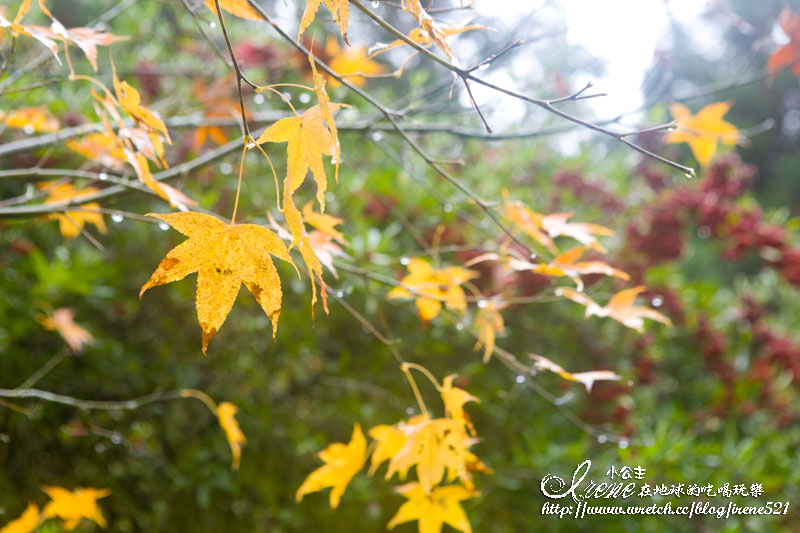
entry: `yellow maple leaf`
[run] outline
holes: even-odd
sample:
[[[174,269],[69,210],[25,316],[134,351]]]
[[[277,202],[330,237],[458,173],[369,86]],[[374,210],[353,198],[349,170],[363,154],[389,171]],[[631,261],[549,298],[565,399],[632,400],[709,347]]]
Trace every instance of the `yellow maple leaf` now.
[[[251,6],[247,0],[219,0],[220,8],[238,17],[251,20],[263,20],[263,18],[258,11]],[[206,5],[216,16],[217,12],[215,0],[205,0]]]
[[[732,124],[723,120],[722,117],[727,113],[731,106],[731,102],[717,102],[706,106],[693,115],[685,105],[678,103],[671,104],[669,109],[678,126],[676,130],[669,132],[664,139],[669,143],[688,143],[698,162],[703,166],[707,165],[712,159],[717,150],[719,144],[736,144],[739,136],[738,129]]]
[[[347,48],[343,50],[335,37],[329,36],[326,42],[326,55],[331,58],[328,63],[328,66],[339,75],[345,78],[356,86],[363,87],[366,82],[365,77],[358,74],[369,75],[380,74],[386,70],[384,66],[369,58],[366,46],[362,45]],[[336,88],[342,84],[334,78],[330,78],[330,86]]]
[[[407,265],[409,273],[400,282],[402,286],[392,289],[387,295],[389,299],[400,298],[416,299],[416,306],[420,317],[423,322],[428,322],[438,315],[443,305],[460,312],[466,310],[466,301],[464,292],[460,285],[465,282],[478,277],[478,273],[462,267],[454,266],[447,267],[437,270],[422,258],[412,258]]]
[[[309,224],[321,232],[329,236],[342,244],[347,245],[344,235],[335,228],[337,225],[341,224],[345,221],[340,218],[316,212],[313,209],[313,202],[309,202],[302,208],[302,214],[305,222]]]
[[[407,438],[406,444],[390,460],[385,479],[390,479],[396,472],[403,479],[411,468],[415,467],[418,481],[427,492],[440,483],[446,474],[449,481],[458,478],[468,486],[472,486],[472,477],[469,471],[473,465],[480,463],[479,459],[468,449],[478,441],[468,436],[463,422],[448,418],[422,420],[416,424],[406,424],[402,429]]]
[[[111,494],[110,489],[79,488],[73,491],[58,487],[45,486],[41,489],[52,499],[43,509],[43,517],[47,519],[57,517],[63,520],[65,529],[72,530],[78,525],[82,518],[94,521],[101,527],[105,528],[107,524],[97,503],[98,500]]]
[[[494,302],[487,302],[484,307],[479,307],[474,323],[478,330],[478,341],[475,346],[476,350],[483,347],[484,351],[483,361],[488,362],[494,350],[497,333],[501,334],[505,332],[505,327],[503,318],[499,311],[504,306]]]
[[[246,438],[244,434],[241,430],[237,421],[234,416],[238,410],[236,406],[229,402],[221,402],[218,406],[216,412],[220,425],[224,430],[232,452],[232,468],[237,471],[240,465],[242,443],[246,443]]]
[[[51,315],[47,316],[40,315],[37,319],[45,329],[58,331],[70,347],[75,352],[81,352],[86,344],[91,343],[94,339],[92,335],[74,321],[74,313],[72,309],[66,308],[58,308]]]
[[[324,122],[324,113],[320,105],[315,105],[299,116],[284,118],[276,122],[263,132],[257,141],[258,145],[267,142],[279,143],[288,142],[287,178],[285,182],[284,207],[286,207],[286,198],[294,193],[304,180],[309,168],[317,185],[316,197],[320,205],[320,210],[324,212],[325,200],[324,196],[327,189],[327,178],[322,160],[322,155],[333,156],[337,151],[337,142]],[[331,114],[341,108],[344,104],[328,103],[327,108]]]
[[[460,485],[450,485],[437,487],[428,493],[419,483],[409,483],[394,490],[407,498],[395,515],[387,525],[387,529],[393,529],[396,525],[407,522],[417,520],[419,533],[440,533],[444,524],[448,524],[455,529],[464,533],[471,533],[471,527],[467,515],[459,502],[479,496],[478,492]]]
[[[369,434],[375,441],[375,447],[371,456],[371,462],[369,471],[369,475],[373,475],[382,463],[394,457],[405,445],[408,439],[405,430],[406,426],[413,426],[429,419],[428,415],[418,415],[413,417],[407,422],[403,421],[395,425],[381,425],[373,427],[369,430]]]
[[[60,123],[44,106],[34,106],[12,111],[4,114],[0,113],[0,117],[4,120],[7,126],[25,130],[30,133],[37,132],[56,132],[60,127]]]
[[[242,283],[248,288],[272,322],[274,339],[281,308],[282,291],[278,273],[270,257],[271,254],[289,263],[296,268],[285,245],[276,235],[266,228],[251,224],[238,224],[231,226],[212,216],[195,212],[165,214],[149,214],[164,221],[189,238],[168,253],[151,277],[141,288],[140,297],[149,288],[179,280],[192,273],[198,272],[196,300],[198,320],[202,329],[202,350],[205,355],[208,343],[224,322],[233,305]]]
[[[671,320],[659,312],[647,307],[633,305],[638,294],[645,290],[645,286],[638,286],[631,289],[626,289],[615,294],[606,305],[601,307],[591,298],[585,294],[569,288],[560,288],[556,290],[556,295],[565,297],[575,302],[586,306],[586,317],[595,316],[611,318],[641,333],[643,328],[645,317],[671,326]]]
[[[571,381],[578,382],[584,385],[589,393],[593,385],[596,381],[611,380],[620,380],[622,377],[611,371],[605,370],[572,373],[565,370],[561,366],[547,358],[536,354],[530,354],[530,358],[534,359],[534,364],[537,369],[550,371],[556,373],[564,379]]]
[[[325,464],[312,472],[304,481],[296,492],[296,499],[299,503],[306,494],[318,491],[328,487],[332,488],[329,499],[331,509],[337,508],[344,492],[351,479],[363,466],[366,459],[366,440],[359,424],[355,424],[350,442],[346,445],[342,443],[335,443],[330,445],[318,454]]]
[[[349,44],[347,37],[347,30],[349,19],[349,0],[324,0],[325,5],[331,13],[334,21],[339,28],[345,43]],[[302,15],[297,41],[299,42],[302,35],[308,27],[314,21],[316,13],[322,0],[307,0],[306,6]]]
[[[423,34],[427,35],[431,42],[435,43],[439,48],[447,57],[454,66],[459,67],[460,64],[452,49],[446,41],[448,35],[444,29],[436,23],[423,7],[420,0],[403,0],[402,8],[413,16]]]
[[[93,202],[82,204],[80,211],[74,210],[68,210],[63,213],[51,213],[45,218],[58,220],[60,232],[65,239],[72,239],[80,235],[82,229],[87,223],[92,224],[102,233],[106,234],[107,230],[102,213],[89,211],[100,209],[100,204]],[[69,183],[57,184],[46,182],[38,185],[38,187],[46,190],[48,196],[45,202],[49,204],[70,201],[97,193],[99,189],[89,187],[79,190]]]
[[[2,528],[0,528],[0,533],[31,533],[38,527],[40,520],[38,507],[33,503],[29,503],[25,511],[17,518],[9,522]]]
[[[117,136],[106,133],[96,132],[92,132],[78,139],[71,139],[66,143],[69,148],[90,160],[96,162],[103,167],[114,168],[120,168],[125,165],[126,159],[123,144]]]
[[[478,398],[468,393],[466,390],[453,386],[453,381],[457,375],[451,375],[444,378],[440,394],[442,397],[445,409],[445,415],[456,421],[463,423],[472,435],[475,435],[475,430],[470,419],[464,411],[463,406],[468,402],[481,402]]]
[[[167,142],[171,142],[167,128],[163,121],[153,112],[141,104],[141,96],[137,90],[124,81],[120,81],[117,75],[115,66],[112,61],[113,83],[117,100],[119,104],[131,117],[136,123],[152,131],[157,132],[163,135]]]

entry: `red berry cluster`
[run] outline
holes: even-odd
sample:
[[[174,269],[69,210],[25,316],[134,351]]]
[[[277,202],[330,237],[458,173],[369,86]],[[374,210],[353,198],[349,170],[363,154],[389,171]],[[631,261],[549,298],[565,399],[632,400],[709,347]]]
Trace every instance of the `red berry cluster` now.
[[[567,189],[571,191],[575,199],[586,205],[594,205],[599,207],[604,210],[613,212],[622,210],[625,206],[619,196],[607,190],[601,181],[590,181],[585,179],[580,172],[572,170],[562,170],[557,170],[553,178],[553,183],[560,189]],[[552,199],[554,205],[560,203],[560,193],[556,192]]]

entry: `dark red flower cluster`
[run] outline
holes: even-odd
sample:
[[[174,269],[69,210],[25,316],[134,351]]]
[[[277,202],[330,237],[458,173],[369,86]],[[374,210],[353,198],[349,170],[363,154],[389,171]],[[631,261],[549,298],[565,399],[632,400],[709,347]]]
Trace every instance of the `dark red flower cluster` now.
[[[601,209],[609,211],[617,211],[622,210],[625,206],[620,197],[607,190],[601,181],[592,181],[586,180],[580,172],[572,170],[558,170],[553,177],[553,182],[558,188],[570,190],[578,201],[584,204],[599,206]]]

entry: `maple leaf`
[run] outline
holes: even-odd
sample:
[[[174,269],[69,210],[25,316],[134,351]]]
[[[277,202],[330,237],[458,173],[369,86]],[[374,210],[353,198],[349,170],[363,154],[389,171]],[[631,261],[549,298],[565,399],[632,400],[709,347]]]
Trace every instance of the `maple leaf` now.
[[[620,380],[622,377],[611,371],[605,370],[574,373],[568,372],[559,365],[547,358],[536,354],[530,354],[530,357],[534,359],[534,364],[537,369],[547,370],[556,373],[566,380],[582,383],[586,387],[587,392],[591,392],[592,386],[596,381],[609,380]]]
[[[609,317],[639,332],[643,332],[644,317],[671,326],[671,321],[661,313],[647,307],[633,305],[637,295],[646,289],[643,285],[634,288],[621,291],[615,294],[605,306],[601,307],[592,299],[583,293],[567,288],[560,288],[556,290],[556,296],[563,296],[575,302],[586,306],[586,317],[594,316]]]
[[[66,143],[69,148],[90,160],[95,162],[104,167],[118,169],[125,165],[126,159],[123,144],[117,136],[99,132],[92,132],[78,139],[71,139]]]
[[[115,66],[112,61],[113,83],[117,100],[119,104],[137,124],[163,135],[167,142],[171,142],[166,126],[162,120],[153,112],[141,104],[141,96],[137,90],[124,81],[120,81],[117,75]]]
[[[17,518],[7,523],[4,527],[0,528],[0,533],[32,533],[38,526],[40,522],[39,511],[38,507],[33,503],[29,503],[25,511]]]
[[[339,28],[345,43],[349,45],[347,37],[347,30],[349,19],[349,0],[323,0],[326,6],[332,15],[333,19]],[[302,16],[297,39],[298,43],[303,33],[314,20],[317,11],[322,0],[308,0]]]
[[[359,87],[363,87],[366,82],[365,77],[359,74],[367,75],[368,76],[385,72],[385,67],[379,63],[371,59],[368,55],[367,47],[363,45],[353,47],[343,50],[340,46],[336,38],[329,36],[326,42],[326,54],[331,58],[328,62],[328,66],[339,75],[348,79],[350,82]],[[330,78],[330,86],[336,88],[342,84],[334,78]]]
[[[23,129],[30,133],[37,132],[54,132],[59,130],[60,126],[58,119],[51,115],[47,108],[39,105],[34,107],[29,107],[6,113],[0,112],[0,118],[5,121],[6,125],[14,128]]]
[[[248,0],[219,0],[219,4],[220,8],[238,17],[251,20],[263,20],[263,18],[258,11],[249,4]],[[215,0],[205,0],[205,4],[212,13],[217,14]]]
[[[241,445],[246,442],[246,438],[244,434],[241,430],[235,416],[238,409],[235,405],[229,402],[221,402],[216,409],[216,414],[220,425],[224,430],[232,452],[232,468],[237,471],[240,465],[241,451]]]
[[[329,499],[331,509],[337,508],[344,492],[351,479],[363,466],[366,459],[366,440],[359,424],[355,424],[350,442],[346,445],[342,443],[335,443],[330,445],[318,454],[325,464],[312,472],[304,481],[295,494],[298,502],[307,494],[318,491],[328,487],[332,488]]]
[[[408,440],[405,429],[429,420],[429,416],[422,414],[411,418],[408,422],[402,421],[395,425],[380,425],[374,427],[369,430],[369,434],[375,441],[375,447],[371,456],[371,462],[369,471],[369,475],[373,475],[382,463],[394,457],[405,445]]]
[[[81,352],[86,344],[91,343],[94,339],[92,335],[74,321],[74,313],[72,309],[66,308],[58,308],[49,316],[40,315],[37,319],[45,329],[58,331],[73,351],[77,353]]]
[[[669,109],[678,126],[676,130],[667,133],[665,140],[669,143],[687,143],[698,162],[703,166],[707,165],[712,159],[717,150],[719,144],[736,144],[739,134],[738,129],[732,124],[723,120],[722,117],[727,113],[731,106],[730,102],[717,102],[706,106],[693,115],[685,105],[678,103],[671,104]]]
[[[313,202],[308,202],[302,210],[304,221],[328,236],[344,245],[348,244],[343,234],[334,227],[345,222],[340,218],[316,212],[313,209]]]
[[[293,194],[302,183],[310,168],[317,185],[316,197],[320,205],[320,210],[324,212],[325,202],[324,196],[327,189],[327,178],[323,164],[322,155],[331,156],[337,152],[337,143],[328,126],[324,124],[324,111],[319,104],[307,109],[301,116],[283,118],[272,125],[258,138],[257,143],[262,144],[266,142],[280,143],[288,142],[287,176],[285,181],[284,208],[287,204],[286,198]],[[327,111],[332,113],[346,105],[335,103],[327,103]]]
[[[463,389],[453,386],[453,381],[457,375],[451,375],[444,378],[440,394],[442,397],[445,409],[445,415],[454,420],[463,423],[472,435],[475,435],[475,430],[468,416],[464,411],[463,407],[466,402],[480,402],[480,400]]]
[[[404,0],[404,4],[401,8],[413,16],[417,23],[423,35],[427,35],[431,42],[435,43],[447,57],[454,66],[459,67],[461,66],[452,49],[446,41],[448,35],[446,31],[438,25],[422,6],[420,0]]]
[[[483,363],[488,362],[494,350],[497,333],[503,334],[505,330],[504,321],[502,316],[499,312],[503,305],[488,301],[484,307],[479,307],[474,323],[478,330],[478,341],[475,346],[476,350],[484,346],[484,350]]]
[[[800,40],[800,16],[793,12],[789,7],[785,7],[779,15],[779,23],[781,27],[790,40],[790,42],[778,49],[769,56],[767,63],[767,70],[772,74],[776,73],[787,66],[792,65],[792,71],[795,76],[800,76]]]
[[[65,529],[72,530],[78,525],[82,518],[94,521],[101,527],[105,528],[107,524],[96,501],[111,494],[110,489],[78,488],[74,492],[60,487],[52,487],[46,486],[41,488],[52,500],[43,509],[43,517],[47,519],[57,517],[63,520]]]
[[[466,301],[464,292],[460,285],[465,282],[478,277],[478,273],[462,267],[454,266],[447,267],[437,270],[422,258],[412,258],[407,265],[409,273],[400,282],[402,286],[392,289],[386,296],[391,299],[398,298],[416,298],[416,306],[420,317],[423,322],[428,322],[438,315],[443,305],[460,312],[466,310]]]
[[[403,503],[396,514],[387,525],[387,529],[393,529],[396,525],[407,522],[417,520],[419,533],[440,533],[445,523],[464,533],[471,533],[471,527],[467,515],[459,502],[479,496],[478,492],[459,485],[451,485],[436,487],[429,494],[419,483],[410,483],[394,489],[409,500]]]
[[[98,212],[89,212],[93,210],[100,210],[100,205],[95,202],[83,204],[80,211],[68,210],[63,213],[54,213],[47,215],[48,219],[58,220],[60,232],[65,239],[72,239],[80,235],[82,228],[88,223],[93,224],[103,235],[108,231],[102,214]],[[48,194],[45,203],[49,204],[67,202],[97,193],[100,190],[90,186],[77,191],[74,186],[68,183],[62,184],[54,184],[54,181],[38,184],[39,188],[45,189]]]
[[[35,26],[24,26],[19,23],[27,13],[30,7],[30,0],[23,0],[13,22],[9,21],[0,15],[0,28],[10,28],[13,32],[32,37],[37,40],[48,48],[60,65],[61,61],[58,55],[58,47],[57,43],[53,38],[53,32],[46,28]],[[44,7],[41,1],[39,6]]]
[[[191,273],[198,272],[196,300],[198,320],[202,329],[202,350],[205,355],[208,343],[224,322],[233,305],[242,283],[248,288],[272,322],[274,339],[276,334],[282,295],[279,275],[270,257],[270,253],[296,267],[285,245],[276,235],[266,228],[251,224],[238,224],[231,226],[212,216],[195,212],[184,212],[163,215],[157,214],[148,215],[161,219],[189,238],[168,253],[151,277],[141,288],[140,297],[149,288],[179,280]]]
[[[468,486],[472,485],[472,477],[469,471],[473,465],[480,463],[479,459],[468,449],[478,441],[468,436],[464,422],[447,418],[440,418],[431,420],[423,420],[416,424],[407,424],[402,429],[407,438],[405,445],[390,460],[385,479],[389,479],[397,472],[402,480],[410,469],[415,466],[419,482],[428,493],[447,474],[448,480],[460,479]]]
[[[122,36],[116,36],[110,33],[96,30],[96,29],[84,27],[65,29],[61,32],[63,40],[68,40],[72,42],[82,50],[89,61],[94,71],[98,72],[97,59],[97,46],[109,46],[116,42],[128,40],[128,37]]]

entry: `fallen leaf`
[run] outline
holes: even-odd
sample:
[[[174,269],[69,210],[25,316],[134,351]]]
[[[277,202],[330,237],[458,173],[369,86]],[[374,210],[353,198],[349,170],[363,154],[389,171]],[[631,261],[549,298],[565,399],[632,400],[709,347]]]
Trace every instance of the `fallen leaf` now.
[[[732,124],[723,120],[722,117],[727,113],[731,106],[730,102],[717,102],[706,106],[693,115],[685,105],[678,103],[670,104],[670,112],[679,127],[673,131],[667,133],[665,140],[669,143],[687,143],[698,162],[703,166],[707,165],[713,158],[720,143],[729,145],[736,144],[739,136],[738,129]]]
[[[387,525],[387,529],[393,529],[396,525],[407,522],[417,520],[419,533],[440,533],[444,523],[464,533],[471,533],[472,530],[467,516],[460,502],[481,495],[477,492],[460,485],[449,485],[435,488],[428,493],[419,483],[410,483],[394,489],[409,500],[402,504],[398,511]]]
[[[232,468],[237,471],[240,465],[242,443],[246,443],[246,438],[241,430],[237,421],[234,416],[238,410],[236,406],[229,402],[221,402],[218,406],[216,412],[220,425],[225,432],[232,454]]]
[[[66,308],[58,308],[49,316],[40,315],[37,319],[45,329],[57,331],[64,339],[73,351],[77,353],[82,352],[85,345],[90,344],[94,339],[92,335],[74,321],[74,313],[72,309]]]
[[[566,380],[582,383],[586,388],[587,392],[591,392],[592,386],[596,381],[611,380],[620,380],[622,377],[611,371],[605,370],[574,373],[568,372],[559,365],[549,359],[539,355],[533,354],[529,356],[534,359],[534,364],[537,369],[546,370],[556,373]]]
[[[43,517],[47,519],[57,517],[64,521],[63,527],[68,530],[73,530],[83,518],[93,521],[101,527],[105,528],[107,524],[97,503],[98,500],[111,494],[110,489],[78,488],[74,492],[60,487],[52,487],[46,486],[41,489],[52,499],[43,509]]]
[[[295,494],[298,502],[307,494],[318,491],[328,487],[332,488],[329,499],[331,509],[337,508],[344,492],[351,479],[363,466],[366,459],[366,440],[359,424],[355,424],[350,442],[346,445],[342,443],[335,443],[330,445],[318,454],[325,464],[314,471],[306,478]]]
[[[282,296],[280,279],[271,258],[271,254],[295,266],[285,245],[276,235],[266,228],[251,224],[238,224],[231,226],[212,216],[194,212],[165,214],[149,214],[166,222],[189,238],[168,253],[151,277],[141,288],[140,297],[149,288],[179,280],[191,273],[198,272],[196,302],[199,322],[203,332],[202,349],[205,355],[208,343],[224,322],[233,305],[242,283],[248,288],[272,322],[274,339],[276,334]]]

